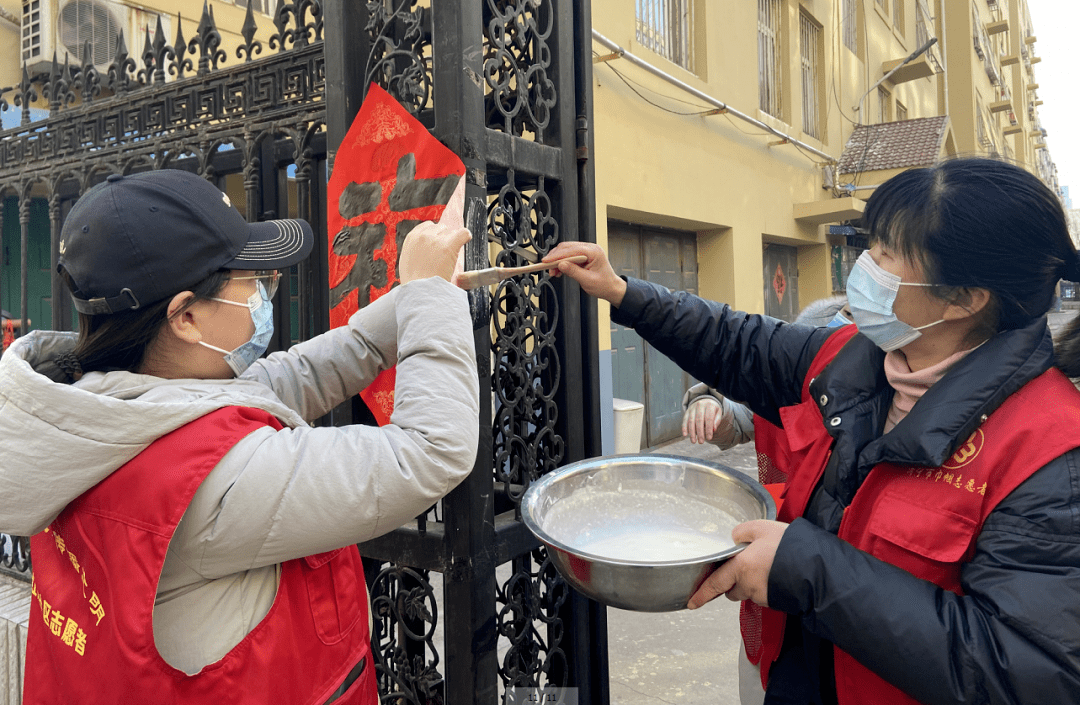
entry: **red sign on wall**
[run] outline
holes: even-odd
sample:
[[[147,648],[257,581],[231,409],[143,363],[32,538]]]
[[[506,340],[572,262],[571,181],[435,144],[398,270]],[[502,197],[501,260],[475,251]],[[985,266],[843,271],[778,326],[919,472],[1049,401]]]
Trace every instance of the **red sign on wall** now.
[[[787,283],[786,278],[779,263],[778,265],[772,281],[773,288],[776,294],[778,303],[782,303],[786,288]]]

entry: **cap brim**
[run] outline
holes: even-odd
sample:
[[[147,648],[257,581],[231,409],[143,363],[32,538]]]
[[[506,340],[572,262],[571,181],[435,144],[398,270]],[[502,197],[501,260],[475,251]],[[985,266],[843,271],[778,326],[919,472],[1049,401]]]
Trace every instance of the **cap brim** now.
[[[250,234],[248,242],[232,261],[225,263],[224,267],[231,269],[254,270],[277,269],[285,268],[304,260],[311,253],[314,242],[314,235],[311,227],[306,221],[299,219],[285,219],[259,222],[249,224]]]

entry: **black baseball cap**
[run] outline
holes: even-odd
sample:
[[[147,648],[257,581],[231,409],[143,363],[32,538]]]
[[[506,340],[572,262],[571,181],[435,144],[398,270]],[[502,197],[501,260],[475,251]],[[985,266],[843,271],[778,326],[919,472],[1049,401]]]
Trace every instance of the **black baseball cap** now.
[[[67,272],[71,280],[74,304],[79,313],[106,314],[147,306],[193,287],[221,269],[264,270],[285,268],[305,259],[312,250],[315,235],[305,220],[295,219],[248,223],[223,192],[206,180],[189,172],[171,168],[128,175],[114,174],[82,195],[71,209],[62,227],[57,268]]]

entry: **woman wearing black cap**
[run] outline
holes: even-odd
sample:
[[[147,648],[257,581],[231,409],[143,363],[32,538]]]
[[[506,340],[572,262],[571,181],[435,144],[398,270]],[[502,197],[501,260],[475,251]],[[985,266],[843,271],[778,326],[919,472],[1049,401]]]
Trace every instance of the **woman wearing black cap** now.
[[[58,267],[80,312],[80,333],[36,332],[17,341],[0,362],[0,482],[7,498],[0,506],[0,532],[33,536],[34,583],[24,702],[301,703],[377,703],[366,590],[356,543],[385,533],[423,512],[469,473],[475,457],[478,426],[478,391],[467,297],[448,281],[468,231],[424,223],[405,238],[399,268],[402,285],[359,312],[343,327],[260,360],[272,333],[272,302],[281,269],[305,259],[313,245],[311,226],[299,220],[248,224],[213,185],[186,172],[167,170],[110,179],[81,196],[64,223]],[[382,370],[397,364],[393,425],[314,428],[307,424],[360,391]]]
[[[875,189],[862,218],[871,242],[848,279],[847,295],[855,326],[820,328],[789,325],[615,274],[599,247],[565,242],[548,254],[551,259],[586,253],[586,265],[558,264],[587,291],[613,303],[612,320],[627,325],[701,381],[742,402],[775,426],[767,439],[756,430],[758,457],[789,474],[777,522],[755,521],[735,527],[733,539],[750,545],[712,574],[689,601],[694,608],[721,594],[765,606],[757,654],[767,704],[1078,703],[1080,682],[1080,394],[1067,378],[1080,377],[1080,317],[1053,343],[1046,317],[1059,278],[1080,278],[1080,262],[1059,199],[1035,176],[1011,164],[983,159],[958,159],[902,173]]]

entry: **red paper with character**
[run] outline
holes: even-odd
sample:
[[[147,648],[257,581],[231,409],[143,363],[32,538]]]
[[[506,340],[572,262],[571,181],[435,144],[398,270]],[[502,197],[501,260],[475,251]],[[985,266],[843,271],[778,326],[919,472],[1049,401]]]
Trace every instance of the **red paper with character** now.
[[[373,84],[336,155],[328,187],[330,327],[344,326],[353,313],[385,294],[399,283],[397,270],[400,247],[407,233],[421,221],[454,218],[456,227],[461,227],[465,167],[460,159],[382,89]],[[394,369],[383,372],[361,395],[380,425],[388,423],[393,409]]]

